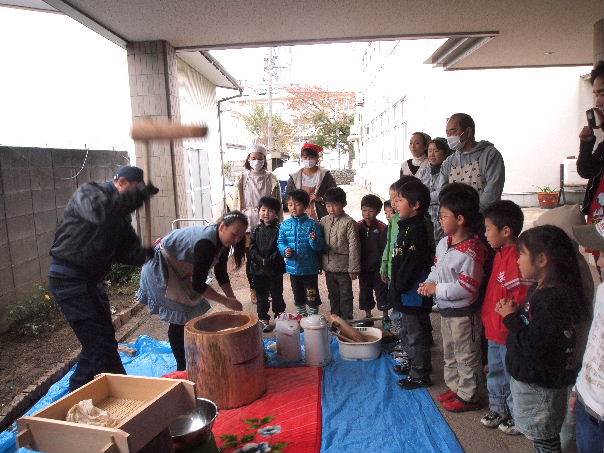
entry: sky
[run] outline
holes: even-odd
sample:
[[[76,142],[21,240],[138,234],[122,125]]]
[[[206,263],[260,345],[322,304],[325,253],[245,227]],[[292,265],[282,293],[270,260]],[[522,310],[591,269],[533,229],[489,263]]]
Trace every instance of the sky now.
[[[274,54],[278,56],[277,66],[287,66],[277,70],[283,83],[318,85],[328,89],[352,91],[359,87],[361,80],[361,59],[367,43],[338,43],[336,44],[321,44],[290,46],[284,46],[275,49]],[[244,49],[215,50],[210,53],[238,80],[254,82],[262,82],[264,75],[265,59],[268,55],[269,48],[250,48]]]

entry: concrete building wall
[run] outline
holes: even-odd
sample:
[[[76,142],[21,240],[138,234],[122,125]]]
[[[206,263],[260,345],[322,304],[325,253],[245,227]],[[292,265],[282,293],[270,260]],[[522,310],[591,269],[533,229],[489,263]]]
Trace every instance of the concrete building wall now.
[[[64,209],[73,192],[82,184],[92,181],[100,182],[110,180],[118,167],[128,163],[128,154],[124,152],[90,150],[86,156],[87,150],[11,147],[1,146],[0,151],[0,332],[6,327],[6,315],[8,306],[17,299],[29,296],[33,292],[35,285],[46,281],[50,260],[49,252],[57,226],[62,218]]]
[[[413,131],[423,131],[433,136],[445,136],[445,121],[454,112],[464,112],[470,114],[476,122],[476,138],[492,141],[503,155],[506,166],[506,181],[504,192],[511,196],[521,193],[535,193],[538,186],[559,187],[559,165],[564,158],[578,153],[578,134],[585,121],[585,110],[591,106],[591,86],[580,76],[590,71],[588,67],[484,70],[476,71],[443,71],[421,63],[430,52],[431,43],[406,41],[383,44],[377,55],[367,61],[366,84],[363,107],[359,109],[357,131],[360,137],[359,180],[364,181],[382,196],[386,196],[389,184],[397,178],[401,162],[409,158],[408,142]]]

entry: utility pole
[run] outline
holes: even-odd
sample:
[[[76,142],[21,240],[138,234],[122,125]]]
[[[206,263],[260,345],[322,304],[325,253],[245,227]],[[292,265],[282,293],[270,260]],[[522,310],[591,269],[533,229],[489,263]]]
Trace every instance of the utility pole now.
[[[272,117],[272,102],[273,80],[274,61],[273,60],[273,47],[270,47],[269,52],[269,56],[267,68],[268,70],[268,114],[267,137],[267,145],[271,158],[268,163],[268,170],[271,171],[272,169],[273,138]]]

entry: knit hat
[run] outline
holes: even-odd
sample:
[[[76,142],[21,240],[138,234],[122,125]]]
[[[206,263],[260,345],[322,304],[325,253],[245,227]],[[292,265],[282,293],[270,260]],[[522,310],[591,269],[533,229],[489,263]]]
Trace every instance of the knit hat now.
[[[134,166],[130,166],[126,165],[128,166],[123,166],[119,168],[114,177],[114,181],[122,177],[131,182],[143,182],[143,171],[141,168]]]

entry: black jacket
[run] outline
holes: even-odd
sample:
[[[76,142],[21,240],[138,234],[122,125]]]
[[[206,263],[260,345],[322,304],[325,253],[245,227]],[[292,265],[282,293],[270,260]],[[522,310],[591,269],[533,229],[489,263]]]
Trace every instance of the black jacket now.
[[[604,142],[600,143],[594,152],[592,152],[595,142],[595,136],[591,141],[587,142],[581,141],[580,144],[579,156],[577,160],[577,173],[583,178],[588,179],[588,182],[582,206],[582,212],[588,215],[589,209],[604,172]]]
[[[147,196],[145,190],[136,189],[120,194],[111,181],[103,184],[88,183],[80,187],[69,200],[65,209],[62,222],[57,229],[50,253],[53,258],[49,275],[65,275],[95,281],[101,281],[109,271],[113,261],[133,265],[142,265],[148,257],[131,224],[131,213],[141,206]]]
[[[574,383],[578,370],[578,364],[573,362],[576,336],[573,326],[574,313],[577,309],[574,303],[574,296],[565,287],[549,287],[535,290],[528,296],[524,309],[505,317],[503,321],[508,329],[506,364],[510,373],[516,380],[549,388],[560,388]]]
[[[388,226],[382,222],[376,219],[372,226],[367,226],[364,220],[358,221],[360,247],[361,265],[361,272],[376,272],[380,270],[382,257],[387,241],[387,234]]]
[[[285,271],[284,260],[278,250],[277,243],[279,232],[279,226],[277,222],[270,224],[265,224],[262,220],[259,225],[254,229],[251,235],[250,258],[250,271],[252,275],[273,276],[281,276]]]
[[[415,216],[408,219],[403,219],[398,222],[399,230],[396,244],[393,251],[391,280],[388,292],[389,303],[400,312],[411,313],[422,311],[426,312],[430,311],[432,304],[432,297],[422,297],[417,294],[417,286],[427,278],[434,260],[432,230],[428,230],[424,216]],[[411,306],[401,300],[403,294],[409,295],[409,299],[418,302],[418,306]]]

